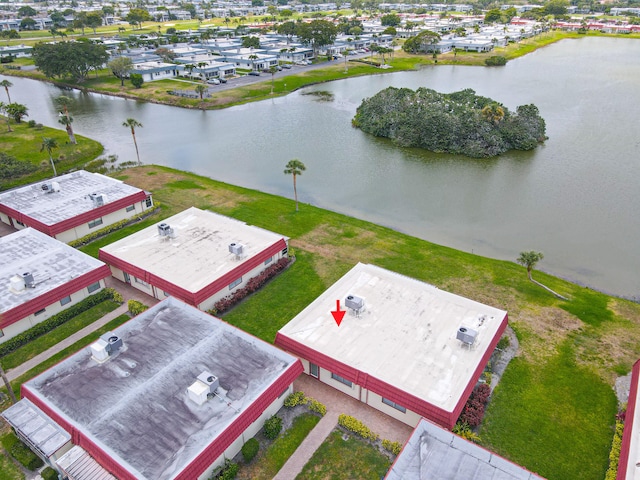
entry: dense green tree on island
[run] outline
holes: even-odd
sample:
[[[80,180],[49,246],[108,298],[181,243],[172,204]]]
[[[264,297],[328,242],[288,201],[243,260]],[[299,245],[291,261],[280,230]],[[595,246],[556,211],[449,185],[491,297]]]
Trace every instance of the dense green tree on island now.
[[[87,41],[65,42],[67,41],[54,44],[44,43],[39,43],[34,46],[32,55],[35,64],[43,74],[50,78],[56,77],[60,78],[69,77],[78,82],[84,81],[91,70],[99,68],[106,63],[109,58],[106,48],[102,45],[96,44]]]
[[[530,150],[546,139],[546,126],[535,105],[520,106],[514,113],[492,99],[476,95],[473,90],[468,89],[448,94],[442,94],[430,89],[420,88],[416,91],[410,89],[389,87],[370,98],[363,100],[353,120],[353,125],[375,136],[390,138],[400,146],[424,148],[431,151],[461,154],[477,158],[495,156],[512,149]]]

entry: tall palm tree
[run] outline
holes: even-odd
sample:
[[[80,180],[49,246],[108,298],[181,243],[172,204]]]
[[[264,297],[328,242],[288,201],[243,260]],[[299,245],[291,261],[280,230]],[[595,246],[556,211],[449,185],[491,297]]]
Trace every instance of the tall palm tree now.
[[[139,164],[141,164],[139,154],[136,138],[135,133],[135,127],[142,128],[143,126],[141,123],[136,120],[132,118],[128,118],[122,125],[126,127],[130,128],[133,139],[137,157],[138,163]]]
[[[296,213],[298,210],[298,202],[296,180],[297,176],[302,174],[302,172],[306,170],[306,166],[300,160],[296,159],[291,159],[287,164],[283,173],[287,175],[292,175],[293,179],[294,194],[296,205]]]
[[[57,176],[57,173],[52,155],[52,150],[58,147],[57,141],[53,138],[43,137],[40,152],[47,150],[52,168],[53,168],[54,176]]]
[[[274,91],[274,77],[278,70],[276,66],[270,66],[269,70],[272,76],[272,79],[271,90],[270,94],[273,95]]]
[[[0,114],[6,115],[5,116],[7,124],[7,132],[11,132],[13,131],[10,126],[10,117],[8,113],[6,111],[7,104],[3,103],[5,102],[0,102]]]
[[[9,104],[12,103],[11,100],[9,92],[9,88],[13,86],[13,85],[10,81],[5,79],[5,80],[0,81],[0,86],[4,87],[8,98],[8,102]]]
[[[68,107],[72,104],[73,100],[66,96],[62,95],[53,100],[57,108],[62,109],[63,116],[59,119],[59,123],[66,126],[65,128],[69,137],[70,143],[75,144],[77,143],[71,124],[73,122],[73,118],[69,114]]]

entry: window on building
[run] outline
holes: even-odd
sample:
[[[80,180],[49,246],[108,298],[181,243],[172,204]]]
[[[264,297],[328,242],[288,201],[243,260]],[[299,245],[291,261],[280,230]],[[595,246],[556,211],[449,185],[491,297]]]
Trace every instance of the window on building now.
[[[71,296],[68,296],[60,300],[61,307],[71,302]]]
[[[25,224],[19,221],[15,220],[15,222],[16,224],[21,226],[24,227],[25,227]]]
[[[236,280],[229,285],[229,290],[233,289],[234,288],[240,284],[242,283],[242,277],[240,277],[240,278]]]
[[[45,312],[47,310],[45,309],[44,308],[40,310],[35,312],[34,315],[37,316]]]
[[[149,283],[146,282],[134,276],[134,282],[144,286],[147,287],[149,287]]]
[[[316,378],[319,378],[319,369],[318,365],[311,363],[309,364],[310,370],[310,375]]]
[[[382,403],[383,403],[392,407],[398,410],[403,413],[406,413],[406,408],[401,406],[394,402],[390,400],[383,397],[382,398]]]
[[[135,205],[131,205],[126,207],[126,212],[130,212],[135,210]]]
[[[100,282],[95,282],[97,283],[92,284],[87,287],[88,293],[92,293],[100,289]]]
[[[149,208],[153,205],[152,199],[151,196],[147,196],[145,201],[146,203],[146,207]]]
[[[273,258],[274,257],[269,257],[269,258],[265,260],[264,264],[267,265],[272,262]]]
[[[332,379],[333,379],[350,387],[354,386],[353,385],[352,382],[334,373],[331,374]]]
[[[88,227],[90,228],[94,228],[95,227],[103,224],[103,222],[102,218],[98,218],[94,220],[93,220],[88,223]]]
[[[288,247],[285,247],[282,251],[282,255],[285,256],[287,255],[288,251]]]

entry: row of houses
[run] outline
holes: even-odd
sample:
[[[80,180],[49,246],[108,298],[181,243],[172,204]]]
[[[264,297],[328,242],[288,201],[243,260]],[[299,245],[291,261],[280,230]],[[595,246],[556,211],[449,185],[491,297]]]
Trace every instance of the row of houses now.
[[[20,230],[0,239],[0,276],[4,282],[2,341],[101,288],[109,275],[161,301],[156,305],[22,386],[22,400],[2,414],[18,434],[59,473],[80,480],[92,478],[88,472],[102,471],[106,479],[204,479],[242,447],[283,404],[295,378],[304,373],[408,425],[441,439],[451,429],[506,327],[507,312],[444,291],[420,281],[372,265],[358,264],[278,331],[274,345],[267,344],[205,313],[220,299],[243,287],[249,280],[288,255],[289,240],[285,236],[193,207],[100,249],[99,259],[88,257],[53,237],[68,240],[83,234],[85,220],[110,203],[130,203],[143,212],[149,192],[131,192],[126,202],[115,199],[122,184],[99,175],[77,172],[46,182],[7,191],[0,198],[1,219]],[[517,479],[539,478],[499,457],[482,455],[468,447],[470,458],[482,458],[482,469],[509,467]],[[66,205],[75,190],[78,208],[58,208],[68,216],[40,212],[51,204]],[[422,478],[403,474],[417,467],[398,464],[388,478]],[[331,315],[339,299],[347,312],[339,326]],[[18,202],[29,191],[35,206]],[[119,184],[119,189],[107,191],[111,181]],[[441,455],[451,455],[442,446]]]

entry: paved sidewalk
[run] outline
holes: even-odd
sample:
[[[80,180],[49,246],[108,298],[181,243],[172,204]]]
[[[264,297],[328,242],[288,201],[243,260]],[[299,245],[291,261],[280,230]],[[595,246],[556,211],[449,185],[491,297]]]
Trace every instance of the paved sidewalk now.
[[[273,480],[293,480],[299,474],[315,452],[337,425],[339,414],[336,410],[327,412],[326,414],[307,436],[294,453],[280,470]]]
[[[413,431],[411,427],[321,382],[305,374],[301,374],[294,382],[294,390],[304,392],[306,396],[314,398],[324,404],[327,408],[327,413],[314,428],[300,445],[274,478],[274,480],[294,480],[299,474],[315,452],[337,425],[339,415],[343,413],[354,417],[361,421],[374,432],[382,438],[400,442],[404,445]]]
[[[128,305],[125,303],[116,309],[68,337],[52,347],[27,361],[17,367],[6,372],[9,382],[14,380],[46,360],[103,326],[112,320],[128,311]]]
[[[123,296],[124,301],[123,305],[68,337],[62,341],[17,367],[6,372],[9,381],[13,381],[36,366],[93,332],[97,330],[112,320],[128,311],[127,300],[134,299],[140,301],[146,305],[152,306],[159,302],[157,299],[147,295],[131,286],[112,278],[111,276],[105,279],[107,287],[113,288]]]

